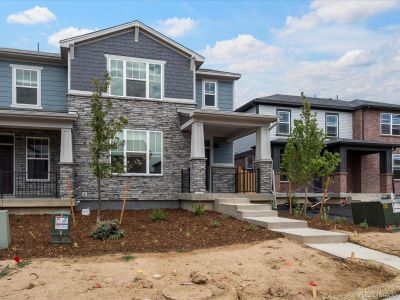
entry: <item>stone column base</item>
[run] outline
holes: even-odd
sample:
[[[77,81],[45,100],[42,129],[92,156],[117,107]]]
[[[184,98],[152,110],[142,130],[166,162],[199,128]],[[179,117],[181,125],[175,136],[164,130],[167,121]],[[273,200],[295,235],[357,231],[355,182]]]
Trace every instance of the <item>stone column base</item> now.
[[[62,198],[66,198],[68,197],[67,184],[67,180],[69,177],[70,181],[70,187],[73,191],[74,187],[74,182],[73,178],[74,164],[72,163],[59,163],[59,175],[60,173],[59,180],[59,197]]]
[[[193,193],[205,193],[206,191],[206,158],[193,158],[189,160],[190,174],[190,192]]]
[[[254,168],[257,172],[256,176],[258,177],[256,180],[256,192],[259,193],[272,193],[272,173],[273,175],[272,169],[273,161],[271,160],[260,160],[254,162]]]

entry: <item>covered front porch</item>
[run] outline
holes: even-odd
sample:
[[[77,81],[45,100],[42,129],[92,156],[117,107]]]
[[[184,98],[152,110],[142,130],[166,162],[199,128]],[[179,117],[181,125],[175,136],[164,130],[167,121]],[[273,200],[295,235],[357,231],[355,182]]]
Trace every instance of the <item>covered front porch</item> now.
[[[36,111],[2,109],[0,113],[0,207],[14,208],[57,207],[67,206],[66,179],[72,177],[73,164],[72,151],[72,136],[71,131],[73,122],[76,118],[76,114]]]
[[[191,132],[191,152],[187,167],[181,170],[181,180],[182,192],[179,199],[209,198],[213,196],[206,195],[233,194],[242,193],[272,195],[272,165],[269,132],[270,124],[277,120],[276,116],[272,116],[198,109],[193,110],[183,109],[178,111],[181,115],[181,131]],[[253,170],[246,170],[235,168],[233,152],[233,142],[237,139],[256,132],[257,144]]]

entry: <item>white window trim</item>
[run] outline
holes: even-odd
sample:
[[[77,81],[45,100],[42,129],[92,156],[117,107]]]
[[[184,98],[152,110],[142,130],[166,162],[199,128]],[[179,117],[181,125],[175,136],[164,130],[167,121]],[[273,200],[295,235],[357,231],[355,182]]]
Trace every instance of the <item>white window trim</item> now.
[[[26,172],[26,182],[49,182],[50,180],[50,166],[51,162],[50,157],[51,150],[50,149],[50,138],[46,137],[34,137],[28,136],[30,137],[26,137],[26,142],[25,146],[26,150],[26,168],[25,166]],[[48,171],[47,179],[29,179],[28,176],[28,160],[30,159],[41,160],[45,160],[47,159],[37,158],[28,158],[28,140],[30,139],[46,139],[48,142],[48,159],[47,157],[48,163],[48,168],[47,173]]]
[[[326,113],[325,116],[325,129],[326,137],[329,138],[338,138],[339,136],[339,116],[338,114],[330,113]],[[328,126],[331,127],[335,127],[331,125],[328,125],[327,119],[329,118],[327,117],[335,117],[337,121],[336,124],[335,129],[336,127],[336,133],[333,137],[333,135],[329,135],[328,137],[328,129],[327,131]]]
[[[202,80],[202,108],[207,109],[218,109],[218,81],[208,80]],[[206,106],[205,103],[205,84],[207,83],[214,83],[215,85],[215,101],[214,106]]]
[[[164,91],[165,77],[164,72],[166,61],[140,58],[114,55],[105,54],[107,61],[107,70],[110,74],[110,64],[111,60],[119,60],[123,61],[123,78],[122,76],[123,82],[123,96],[117,95],[112,95],[110,92],[110,86],[108,91],[107,96],[117,97],[131,99],[142,99],[159,100],[159,101],[164,99]],[[135,97],[126,95],[126,82],[127,78],[126,73],[126,61],[129,61],[141,63],[146,63],[146,97]],[[149,83],[150,85],[149,76],[149,64],[159,64],[161,67],[161,98],[153,98],[149,97]]]
[[[21,65],[11,64],[10,66],[12,69],[12,107],[23,108],[25,108],[42,109],[41,102],[41,72],[43,69],[43,67],[25,65]],[[26,70],[37,71],[37,103],[36,105],[26,104],[21,104],[17,103],[16,94],[17,96],[16,90],[17,86],[16,85],[16,71],[17,69]]]
[[[393,115],[400,115],[400,114],[387,113],[383,112],[380,115],[380,134],[383,136],[389,136],[400,137],[400,135],[394,135],[393,132]],[[382,124],[389,125],[390,127],[390,132],[389,134],[383,133],[382,132]],[[385,114],[390,115],[390,119],[389,123],[382,123],[382,115]]]
[[[151,130],[129,129],[123,129],[124,147],[124,151],[123,155],[124,161],[124,171],[125,173],[121,175],[124,176],[133,176],[137,177],[146,176],[152,177],[150,176],[163,176],[164,151],[163,144],[163,132],[158,130]],[[146,132],[147,149],[146,152],[146,173],[128,173],[127,170],[127,161],[126,163],[127,158],[126,154],[127,152],[127,132],[129,131],[135,131]],[[162,134],[161,135],[161,172],[160,174],[156,174],[150,173],[150,153],[149,144],[150,132],[154,132]],[[131,153],[142,153],[144,152],[136,151],[128,151]],[[111,164],[112,153],[110,153],[110,162]],[[120,174],[114,173],[112,174],[120,176]]]
[[[392,154],[392,166],[393,180],[396,181],[400,181],[400,178],[396,179],[395,177],[394,179],[394,168],[395,170],[394,164],[395,158],[396,158],[400,159],[400,154]]]
[[[288,133],[281,133],[279,130],[279,126],[277,126],[276,131],[277,135],[284,136],[289,136],[291,133],[291,111],[289,110],[281,109],[277,109],[277,113],[281,112],[288,113],[289,115],[288,122],[282,122],[279,120],[279,116],[278,115],[277,125],[282,124],[286,124],[290,125],[288,127],[289,130]]]

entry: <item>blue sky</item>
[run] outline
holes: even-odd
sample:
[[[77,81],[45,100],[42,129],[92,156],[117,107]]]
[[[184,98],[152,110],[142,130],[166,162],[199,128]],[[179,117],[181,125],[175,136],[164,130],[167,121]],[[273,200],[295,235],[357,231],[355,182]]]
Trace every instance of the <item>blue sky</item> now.
[[[57,40],[72,35],[112,26],[137,19],[163,32],[188,47],[206,56],[205,66],[241,73],[243,78],[236,84],[237,105],[256,97],[277,93],[298,94],[303,91],[310,96],[337,97],[348,100],[357,98],[400,103],[400,0],[354,0],[274,1],[148,1],[1,1],[0,6],[0,47],[27,49],[36,49],[38,41],[42,51],[58,52]]]

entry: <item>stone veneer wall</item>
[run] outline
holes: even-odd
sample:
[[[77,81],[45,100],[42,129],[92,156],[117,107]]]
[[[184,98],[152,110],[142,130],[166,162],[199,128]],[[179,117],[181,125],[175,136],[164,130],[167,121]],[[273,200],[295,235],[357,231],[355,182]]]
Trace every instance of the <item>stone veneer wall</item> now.
[[[215,193],[235,193],[235,168],[233,167],[212,167],[212,192]]]
[[[206,191],[206,158],[192,158],[194,159],[190,159],[190,192],[193,193],[205,193]]]
[[[255,161],[254,164],[254,169],[258,170],[259,182],[258,180],[259,185],[257,188],[259,193],[271,193],[272,191],[272,169],[273,161],[271,160],[263,160],[261,161]]]
[[[134,176],[130,177],[128,200],[177,200],[177,194],[181,192],[181,169],[189,167],[190,147],[190,133],[184,133],[180,131],[179,115],[177,109],[181,107],[191,108],[195,105],[180,104],[155,101],[111,98],[113,105],[112,111],[108,112],[108,117],[113,118],[123,115],[129,120],[126,129],[158,130],[163,132],[163,176]],[[96,200],[97,194],[95,180],[89,167],[90,159],[89,145],[91,130],[87,124],[90,118],[90,97],[68,95],[68,105],[70,111],[77,111],[79,116],[73,127],[74,181],[75,188],[80,187],[79,191],[75,193],[76,199],[82,201],[91,201]],[[104,179],[102,186],[102,200],[120,200],[123,194],[126,177],[121,176]],[[83,193],[88,193],[85,197]]]

